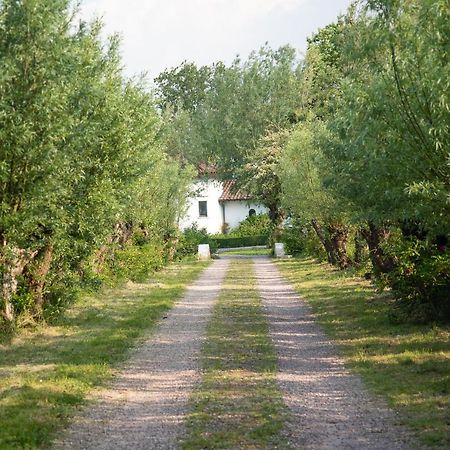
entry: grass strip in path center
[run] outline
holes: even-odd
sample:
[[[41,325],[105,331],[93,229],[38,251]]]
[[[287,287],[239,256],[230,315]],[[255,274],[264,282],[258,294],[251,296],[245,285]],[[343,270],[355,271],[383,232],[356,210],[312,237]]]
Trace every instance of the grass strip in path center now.
[[[187,422],[187,434],[182,443],[183,450],[202,449],[250,449],[289,448],[281,436],[285,411],[281,394],[275,382],[276,366],[276,356],[270,340],[267,322],[263,312],[260,297],[256,290],[252,260],[237,260],[232,262],[230,269],[225,279],[222,292],[214,309],[212,318],[207,328],[207,339],[202,350],[202,363],[203,375],[201,383],[192,396],[192,410]]]

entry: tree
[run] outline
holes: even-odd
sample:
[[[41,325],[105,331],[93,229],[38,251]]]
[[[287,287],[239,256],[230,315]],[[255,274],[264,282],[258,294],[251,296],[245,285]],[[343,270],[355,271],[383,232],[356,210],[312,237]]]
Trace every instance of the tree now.
[[[299,86],[301,103],[298,114],[298,124],[294,126],[293,130],[282,153],[279,173],[282,189],[282,202],[284,207],[310,224],[316,233],[326,252],[329,262],[344,268],[349,265],[350,259],[347,253],[347,243],[350,233],[349,221],[351,216],[350,205],[334,188],[330,180],[333,174],[333,170],[326,157],[326,150],[335,140],[334,133],[326,126],[335,113],[335,101],[341,94],[341,83],[344,75],[341,60],[340,38],[346,25],[341,20],[322,29],[308,39],[308,48],[301,74],[301,81]]]
[[[253,198],[266,206],[269,210],[269,216],[273,224],[280,225],[284,215],[281,209],[281,184],[277,171],[282,151],[289,135],[289,130],[282,130],[280,131],[268,131],[266,135],[261,139],[259,145],[248,159],[248,161],[238,173],[241,183],[247,191],[251,193]]]
[[[124,246],[136,230],[145,229],[154,241],[162,245],[166,235],[173,229],[182,201],[189,172],[183,170],[167,155],[159,136],[160,122],[152,96],[146,90],[142,80],[124,80],[118,51],[119,41],[114,35],[105,47],[100,36],[102,27],[100,22],[76,24],[69,0],[33,0],[25,1],[5,0],[0,3],[0,200],[0,222],[1,316],[12,324],[16,313],[25,308],[39,318],[47,301],[59,302],[70,293],[71,285],[84,276],[95,254],[105,246],[114,249],[117,242]],[[155,204],[148,204],[144,193],[154,200]],[[174,197],[173,207],[167,207],[168,199]],[[154,210],[149,213],[142,203]]]
[[[418,220],[435,232],[444,232],[449,229],[449,193],[448,149],[449,144],[448,71],[448,40],[443,39],[449,32],[450,9],[447,1],[384,1],[362,2],[359,12],[350,17],[344,36],[342,61],[346,75],[342,85],[342,94],[335,104],[337,113],[329,126],[340,136],[340,142],[327,152],[336,170],[336,182],[342,194],[351,199],[371,222],[397,222],[401,220]]]
[[[59,201],[67,185],[62,182],[61,175],[70,171],[68,154],[60,150],[73,123],[68,112],[70,88],[74,83],[70,60],[73,55],[73,40],[70,34],[67,19],[69,12],[67,1],[61,0],[44,2],[36,0],[27,2],[3,1],[0,5],[0,71],[2,78],[0,85],[0,147],[1,151],[0,172],[0,254],[2,269],[2,316],[10,322],[14,317],[12,298],[17,289],[17,280],[27,264],[41,252],[50,236],[55,233],[53,227],[47,226],[48,222],[59,215]]]
[[[154,80],[156,85],[160,108],[164,110],[170,108],[175,115],[179,110],[193,113],[205,102],[214,68],[207,66],[198,67],[193,63],[189,63],[185,61],[178,67],[164,71]]]
[[[347,267],[350,262],[346,247],[349,234],[348,206],[327,182],[331,171],[321,149],[322,141],[329,141],[330,137],[323,123],[315,118],[311,118],[306,122],[299,123],[290,137],[281,158],[279,169],[282,189],[282,203],[287,209],[311,224],[326,252],[329,262],[343,268]]]
[[[162,104],[171,105],[176,114],[175,120],[184,116],[179,116],[180,108],[189,115],[183,117],[182,137],[176,140],[184,144],[185,154],[196,156],[187,158],[191,163],[195,157],[197,162],[212,161],[216,163],[221,174],[225,177],[231,176],[243,166],[269,128],[282,128],[295,120],[298,101],[298,64],[295,50],[286,46],[274,51],[267,46],[252,54],[243,62],[237,57],[229,67],[220,62],[212,65],[208,70],[204,68],[196,69],[186,63],[179,68],[164,73],[155,80],[158,86],[157,90]],[[208,75],[197,84],[199,72]],[[167,89],[167,79],[173,88]]]
[[[325,127],[325,139],[320,138],[317,127],[308,128],[320,154],[316,193],[323,190],[339,203],[338,211],[345,212],[351,221],[360,226],[369,246],[371,259],[376,272],[385,272],[381,278],[392,288],[398,304],[403,304],[410,317],[442,318],[449,309],[447,298],[443,293],[449,287],[448,268],[450,263],[446,249],[449,227],[449,127],[448,43],[450,8],[447,1],[432,1],[379,0],[358,2],[338,27],[329,27],[310,41],[304,75],[305,111],[312,111]],[[326,199],[320,199],[320,206],[326,205]],[[292,152],[289,161],[294,161]]]

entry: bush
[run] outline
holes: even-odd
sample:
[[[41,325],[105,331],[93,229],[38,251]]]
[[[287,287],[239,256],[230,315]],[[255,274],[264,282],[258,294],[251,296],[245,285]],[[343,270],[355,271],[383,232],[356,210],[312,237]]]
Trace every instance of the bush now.
[[[215,253],[218,247],[216,241],[212,239],[205,229],[198,229],[194,224],[193,226],[185,230],[181,235],[178,243],[176,255],[179,258],[196,255],[198,251],[198,244],[209,244],[210,246],[211,253]]]
[[[222,236],[214,236],[213,238],[218,248],[233,248],[246,247],[268,245],[269,239],[269,235],[249,236],[245,236],[235,237],[227,235]]]
[[[240,237],[270,235],[272,228],[272,222],[267,214],[256,215],[250,216],[241,222],[235,229],[231,230],[227,235],[235,237]]]
[[[63,272],[53,279],[51,284],[48,288],[45,298],[46,302],[45,304],[44,315],[46,321],[51,322],[59,317],[62,312],[70,305],[76,302],[79,298],[82,292],[88,291],[88,289],[84,290],[84,283],[80,283],[79,275],[71,272]],[[99,287],[101,282],[97,276],[98,285]],[[90,278],[90,282],[94,283],[94,278]],[[89,285],[89,290],[92,290],[91,285]]]
[[[407,321],[415,323],[424,323],[432,321],[448,321],[450,317],[450,253],[444,249],[439,250],[436,245],[424,240],[399,238],[396,242],[392,242],[386,245],[386,252],[394,258],[396,266],[393,271],[383,275],[383,280],[386,285],[391,288],[395,301],[394,307],[390,317],[397,322]]]
[[[104,274],[108,281],[120,281],[129,280],[138,282],[143,281],[153,272],[162,268],[166,262],[166,256],[163,243],[158,241],[152,241],[142,245],[137,245],[129,244],[124,249],[116,250],[110,257],[108,261],[108,266]]]
[[[308,238],[308,233],[306,228],[298,221],[294,220],[290,220],[288,224],[286,224],[279,238],[279,240],[285,244],[285,249],[286,253],[293,255],[297,255],[304,252],[306,246],[306,242]]]
[[[25,280],[23,276],[19,276],[18,279],[18,286],[17,290],[12,299],[13,306],[17,314],[21,314],[32,309],[34,305],[35,301],[33,294],[29,290]]]
[[[322,245],[319,240],[316,233],[309,224],[306,224],[302,221],[298,219],[293,219],[285,226],[279,240],[284,243],[286,252],[293,255],[303,254],[321,259],[322,260],[326,260],[326,255]]]

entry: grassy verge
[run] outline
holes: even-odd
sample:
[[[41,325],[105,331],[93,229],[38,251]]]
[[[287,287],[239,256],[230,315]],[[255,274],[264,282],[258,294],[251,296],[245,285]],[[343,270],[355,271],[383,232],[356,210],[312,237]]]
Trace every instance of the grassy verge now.
[[[399,411],[404,422],[417,432],[419,440],[422,444],[435,448],[450,448],[450,327],[436,326],[394,325],[388,319],[390,296],[377,294],[367,281],[352,277],[349,273],[335,271],[326,264],[319,264],[310,259],[278,261],[278,266],[313,308],[329,335],[337,341],[341,348],[349,366],[362,375],[367,385],[376,392],[384,396],[392,407]]]
[[[86,402],[86,396],[94,389],[105,384],[112,376],[119,363],[125,359],[130,348],[134,347],[148,331],[182,294],[187,284],[193,280],[206,265],[203,263],[181,263],[171,266],[154,276],[153,280],[143,284],[130,284],[120,289],[113,289],[94,296],[88,296],[68,310],[57,324],[22,333],[9,344],[0,346],[0,449],[26,449],[49,448],[54,433],[65,424],[78,406]]]
[[[201,384],[194,393],[192,399],[192,412],[188,418],[188,434],[181,446],[184,450],[205,448],[212,449],[245,449],[288,448],[280,437],[283,422],[284,408],[281,396],[275,383],[276,359],[268,333],[268,326],[261,308],[261,302],[255,288],[251,261],[234,261],[224,283],[224,289],[214,310],[212,319],[207,329],[207,340],[202,351],[203,378]]]

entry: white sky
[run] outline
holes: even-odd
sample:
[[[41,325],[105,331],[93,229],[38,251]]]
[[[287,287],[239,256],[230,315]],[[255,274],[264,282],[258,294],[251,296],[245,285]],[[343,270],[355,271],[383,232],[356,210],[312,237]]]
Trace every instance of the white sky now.
[[[83,18],[103,17],[106,33],[118,32],[122,38],[122,54],[126,75],[131,75],[147,72],[151,80],[166,68],[176,67],[185,60],[207,65],[219,60],[230,63],[237,54],[246,57],[251,51],[259,48],[267,41],[272,48],[277,48],[282,45],[289,44],[303,53],[306,48],[306,38],[319,28],[335,20],[350,4],[352,0],[83,0],[82,7]]]

